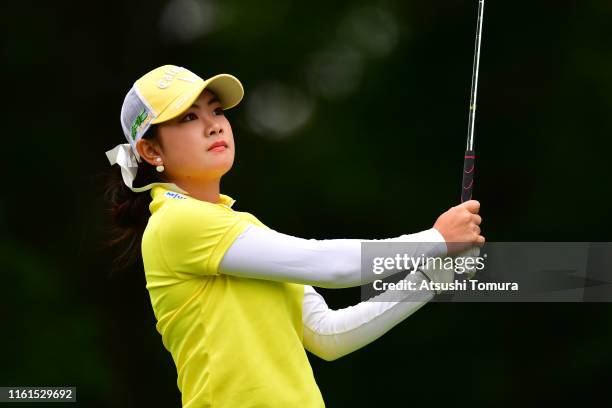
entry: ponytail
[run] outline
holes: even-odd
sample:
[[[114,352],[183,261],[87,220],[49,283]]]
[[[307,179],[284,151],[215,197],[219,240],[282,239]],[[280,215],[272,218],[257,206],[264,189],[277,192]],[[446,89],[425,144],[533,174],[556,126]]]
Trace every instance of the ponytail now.
[[[142,260],[141,249],[141,240],[150,215],[149,206],[151,199],[150,190],[138,193],[134,192],[124,184],[119,166],[112,166],[105,189],[105,197],[108,204],[108,209],[112,222],[112,226],[109,231],[110,235],[107,246],[118,249],[118,253],[113,262],[113,270],[122,270]],[[156,182],[163,182],[154,166],[143,160],[139,164],[133,186],[142,186]],[[157,137],[157,127],[153,124],[141,138],[154,141]]]

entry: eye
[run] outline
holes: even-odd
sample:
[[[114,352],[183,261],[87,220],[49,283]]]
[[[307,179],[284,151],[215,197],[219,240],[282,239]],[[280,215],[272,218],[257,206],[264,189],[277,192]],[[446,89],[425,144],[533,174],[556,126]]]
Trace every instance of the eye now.
[[[184,116],[181,120],[181,122],[187,122],[192,120],[196,120],[198,118],[196,114],[194,113],[188,113],[188,114]]]
[[[213,111],[214,115],[220,116],[224,116],[224,112],[222,108],[220,107],[218,108],[217,108]]]

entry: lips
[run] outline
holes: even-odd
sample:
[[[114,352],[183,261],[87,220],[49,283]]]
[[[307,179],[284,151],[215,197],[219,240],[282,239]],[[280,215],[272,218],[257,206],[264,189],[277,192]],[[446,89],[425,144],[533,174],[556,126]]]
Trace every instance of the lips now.
[[[218,141],[214,143],[208,148],[208,151],[214,150],[215,151],[221,151],[227,148],[228,146],[226,142],[222,141]]]

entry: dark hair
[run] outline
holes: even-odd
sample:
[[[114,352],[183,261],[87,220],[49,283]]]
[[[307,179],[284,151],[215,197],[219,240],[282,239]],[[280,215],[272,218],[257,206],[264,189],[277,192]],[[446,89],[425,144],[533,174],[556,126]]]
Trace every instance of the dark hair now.
[[[142,259],[140,243],[150,215],[149,206],[151,199],[150,191],[135,193],[124,184],[121,174],[121,168],[116,165],[111,168],[105,190],[105,197],[109,207],[108,209],[112,222],[109,232],[110,237],[106,244],[112,248],[117,248],[118,252],[113,261],[113,270],[122,270]],[[151,183],[164,181],[156,170],[154,166],[143,160],[138,164],[137,174],[133,186],[143,186]],[[152,125],[141,138],[149,140],[157,140],[157,125]]]

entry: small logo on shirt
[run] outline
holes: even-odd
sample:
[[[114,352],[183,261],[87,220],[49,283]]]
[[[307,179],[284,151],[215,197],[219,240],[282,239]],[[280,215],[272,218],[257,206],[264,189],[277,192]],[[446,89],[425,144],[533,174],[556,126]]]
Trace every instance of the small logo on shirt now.
[[[166,197],[178,199],[186,199],[188,198],[183,195],[175,192],[167,191],[165,194]]]

